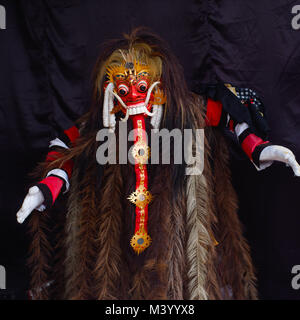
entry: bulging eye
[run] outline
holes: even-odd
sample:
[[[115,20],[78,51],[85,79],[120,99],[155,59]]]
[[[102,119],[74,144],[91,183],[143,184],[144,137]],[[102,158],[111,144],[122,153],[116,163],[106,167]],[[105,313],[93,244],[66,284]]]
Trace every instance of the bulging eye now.
[[[140,80],[142,81],[139,81],[137,85],[138,91],[142,92],[146,92],[148,88],[148,83],[144,80]]]
[[[118,86],[118,93],[120,96],[124,96],[128,94],[129,90],[129,89],[126,85],[122,84]]]

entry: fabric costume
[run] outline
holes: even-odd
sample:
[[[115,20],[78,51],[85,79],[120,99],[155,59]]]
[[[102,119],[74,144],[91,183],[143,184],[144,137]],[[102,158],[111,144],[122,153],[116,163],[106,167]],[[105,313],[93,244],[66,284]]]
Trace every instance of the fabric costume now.
[[[37,185],[43,193],[45,202],[30,219],[30,229],[32,236],[31,255],[29,261],[32,271],[31,292],[33,299],[256,299],[255,276],[248,245],[242,234],[242,228],[237,215],[237,199],[230,180],[230,172],[228,168],[229,153],[223,130],[229,131],[255,166],[260,170],[259,154],[270,143],[257,135],[257,130],[265,133],[267,127],[259,110],[259,100],[250,97],[249,91],[228,86],[220,85],[201,88],[203,95],[196,95],[188,91],[179,64],[164,42],[155,35],[137,29],[129,36],[109,43],[95,65],[93,104],[90,111],[80,120],[78,125],[67,129],[50,143],[50,149],[45,162],[38,170],[44,177]],[[202,175],[185,175],[186,164],[148,164],[151,154],[144,133],[152,129],[187,129],[205,128],[204,170]],[[134,129],[132,152],[135,163],[99,165],[96,161],[96,154],[99,143],[95,139],[99,129],[106,127],[115,132],[119,142],[118,127],[121,119],[128,122],[128,131]]]

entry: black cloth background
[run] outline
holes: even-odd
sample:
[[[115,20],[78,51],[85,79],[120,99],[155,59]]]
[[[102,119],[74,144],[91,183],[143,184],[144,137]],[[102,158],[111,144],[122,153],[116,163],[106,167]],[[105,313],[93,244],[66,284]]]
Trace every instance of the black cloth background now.
[[[300,78],[300,33],[291,27],[292,7],[300,1],[255,1],[247,1],[228,0],[224,1],[198,1],[194,22],[194,55],[202,59],[195,59],[195,82],[216,82],[221,81],[242,87],[249,87],[257,92],[265,105],[266,114],[270,127],[270,141],[288,147],[295,153],[298,160],[300,159],[300,98],[298,86]],[[276,164],[262,172],[257,172],[249,162],[232,159],[232,169],[235,187],[238,192],[240,203],[240,215],[246,227],[247,235],[252,247],[252,252],[258,272],[260,295],[265,299],[300,299],[300,292],[291,288],[291,268],[300,262],[299,248],[300,243],[299,230],[299,213],[298,196],[300,189],[300,181],[282,164]]]
[[[196,88],[199,83],[229,82],[234,85],[254,89],[262,98],[271,130],[270,139],[274,142],[291,148],[300,160],[300,96],[297,90],[300,76],[300,32],[291,28],[291,8],[299,1],[277,0],[253,0],[249,1],[227,0],[185,1],[179,0],[153,1],[39,0],[0,0],[0,5],[5,6],[7,15],[7,30],[0,30],[0,144],[2,153],[0,159],[0,264],[5,266],[8,274],[7,284],[8,288],[27,288],[28,272],[25,266],[28,243],[26,232],[26,222],[22,225],[17,224],[15,215],[22,202],[31,181],[28,174],[45,155],[49,141],[60,130],[66,128],[89,107],[90,75],[102,42],[140,25],[147,26],[167,40],[183,65],[190,88]],[[240,198],[240,216],[245,225],[245,231],[251,245],[255,264],[258,271],[260,296],[264,299],[299,299],[300,292],[291,288],[292,267],[300,263],[300,251],[298,195],[300,190],[300,181],[293,177],[292,171],[281,164],[276,164],[262,172],[258,172],[247,160],[239,160],[233,157],[232,162],[233,181]]]

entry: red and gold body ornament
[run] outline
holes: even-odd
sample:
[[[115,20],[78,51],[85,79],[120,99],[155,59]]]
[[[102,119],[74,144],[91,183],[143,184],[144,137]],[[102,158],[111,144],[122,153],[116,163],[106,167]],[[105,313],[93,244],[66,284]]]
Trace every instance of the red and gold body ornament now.
[[[148,189],[148,181],[147,164],[150,154],[150,149],[147,142],[147,138],[145,128],[145,119],[144,115],[136,115],[131,117],[133,122],[134,130],[134,145],[132,149],[132,155],[135,162],[136,184],[136,189],[128,198],[136,207],[135,212],[136,216],[135,223],[135,232],[130,242],[133,249],[138,255],[151,245],[151,239],[148,233],[147,227],[148,215],[148,205],[152,200],[152,196]]]

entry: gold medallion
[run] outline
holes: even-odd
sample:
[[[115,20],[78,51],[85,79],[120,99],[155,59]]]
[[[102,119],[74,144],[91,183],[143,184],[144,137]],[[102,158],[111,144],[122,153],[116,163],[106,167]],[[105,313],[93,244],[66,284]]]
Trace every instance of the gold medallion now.
[[[132,238],[130,242],[131,245],[134,251],[138,254],[139,254],[149,247],[152,241],[150,236],[142,229],[142,230],[136,232]]]
[[[137,142],[136,142],[133,147],[132,150],[132,155],[135,160],[138,164],[145,164],[149,158],[150,156],[150,149],[146,142],[142,140],[141,140]]]
[[[143,209],[152,201],[153,197],[152,195],[145,187],[141,186],[140,186],[133,192],[131,194],[128,198],[128,200],[137,206],[138,208]]]

